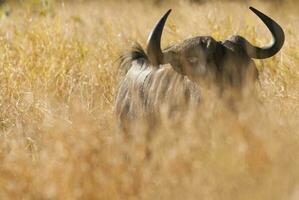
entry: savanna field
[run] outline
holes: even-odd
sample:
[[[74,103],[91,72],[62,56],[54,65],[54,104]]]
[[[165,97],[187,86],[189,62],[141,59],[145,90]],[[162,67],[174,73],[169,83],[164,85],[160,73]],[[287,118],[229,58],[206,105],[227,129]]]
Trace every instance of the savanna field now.
[[[4,1],[0,8],[0,199],[152,199],[253,200],[299,200],[299,5],[298,1],[193,1],[115,1],[49,1]],[[213,92],[207,92],[199,109],[175,122],[162,117],[162,125],[149,133],[142,124],[136,125],[129,137],[121,132],[117,125],[114,113],[114,103],[117,85],[123,76],[123,70],[118,67],[119,57],[137,41],[145,48],[147,36],[154,24],[167,9],[173,9],[165,28],[162,41],[163,47],[197,35],[210,35],[218,40],[222,40],[233,34],[240,34],[256,45],[262,46],[270,42],[271,36],[262,22],[249,10],[248,6],[254,6],[279,22],[285,30],[286,42],[282,50],[275,56],[269,59],[256,61],[260,77],[255,87],[255,94],[239,103],[240,110],[237,119]]]

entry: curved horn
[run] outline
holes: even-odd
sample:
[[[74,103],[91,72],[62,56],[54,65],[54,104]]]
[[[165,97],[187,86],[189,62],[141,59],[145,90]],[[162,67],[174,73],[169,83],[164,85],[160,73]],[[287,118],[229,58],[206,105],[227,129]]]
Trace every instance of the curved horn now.
[[[252,7],[248,8],[257,15],[264,23],[267,26],[271,33],[273,38],[273,43],[268,46],[262,48],[254,46],[247,41],[245,40],[243,44],[244,45],[248,55],[252,58],[261,59],[269,58],[270,57],[276,54],[282,47],[284,43],[285,39],[284,31],[283,30],[279,24],[278,24],[272,19],[256,9]]]
[[[157,23],[149,35],[147,43],[147,47],[146,49],[147,55],[151,64],[156,65],[162,64],[163,62],[163,54],[161,48],[161,38],[164,26],[168,16],[170,14],[171,10],[170,8],[164,15]]]

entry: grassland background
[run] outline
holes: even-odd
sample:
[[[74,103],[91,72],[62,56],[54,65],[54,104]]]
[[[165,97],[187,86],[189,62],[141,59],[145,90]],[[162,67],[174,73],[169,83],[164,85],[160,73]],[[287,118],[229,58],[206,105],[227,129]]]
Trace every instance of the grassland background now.
[[[263,200],[299,199],[299,38],[298,1],[215,1],[196,3],[185,1],[131,1],[6,1],[1,5],[0,28],[0,199],[189,199],[218,200],[222,199]],[[144,46],[148,33],[155,22],[168,8],[174,8],[163,34],[163,46],[197,35],[211,35],[220,40],[237,33],[244,36],[257,45],[262,45],[270,41],[270,35],[262,23],[247,9],[250,4],[270,15],[282,25],[286,34],[286,43],[281,52],[274,57],[263,61],[257,61],[260,77],[255,89],[258,102],[249,100],[241,103],[242,110],[237,121],[217,97],[207,97],[199,111],[191,116],[186,117],[180,125],[164,119],[163,125],[151,134],[150,141],[141,126],[137,126],[129,140],[117,129],[113,112],[114,97],[120,76],[117,61],[118,57],[137,40]],[[151,151],[151,159],[146,159],[146,153]]]

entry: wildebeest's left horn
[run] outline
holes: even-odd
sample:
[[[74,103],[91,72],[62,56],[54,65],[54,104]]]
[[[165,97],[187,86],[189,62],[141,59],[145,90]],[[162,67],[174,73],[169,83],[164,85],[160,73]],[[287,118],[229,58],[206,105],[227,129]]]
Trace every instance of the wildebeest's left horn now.
[[[146,48],[147,55],[151,64],[156,65],[163,64],[163,53],[161,49],[161,38],[164,26],[168,16],[170,14],[171,10],[170,8],[164,15],[157,23],[151,32],[148,38],[147,45],[147,50]]]
[[[251,58],[262,59],[268,58],[276,54],[282,47],[284,43],[285,39],[284,31],[283,30],[279,24],[278,24],[272,19],[256,9],[252,7],[250,7],[251,12],[252,11],[263,21],[270,31],[272,35],[273,39],[273,43],[270,45],[262,48],[254,46],[248,42],[246,40],[242,42],[247,52],[247,53]]]

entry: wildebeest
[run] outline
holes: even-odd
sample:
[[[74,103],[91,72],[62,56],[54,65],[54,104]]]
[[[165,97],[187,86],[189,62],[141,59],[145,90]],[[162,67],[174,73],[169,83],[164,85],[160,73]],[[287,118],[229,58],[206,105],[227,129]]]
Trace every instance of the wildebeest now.
[[[254,8],[249,8],[261,19],[271,32],[274,41],[268,46],[260,48],[253,45],[244,38],[238,35],[233,36],[224,41],[217,41],[213,38],[209,36],[201,36],[191,38],[162,50],[160,45],[161,41],[161,37],[166,20],[171,11],[170,9],[157,23],[151,32],[148,39],[146,50],[144,51],[140,45],[136,45],[130,52],[122,56],[120,66],[122,69],[126,69],[126,74],[120,83],[116,99],[116,108],[117,118],[124,129],[132,120],[142,118],[152,118],[155,114],[159,112],[163,105],[167,105],[170,111],[184,110],[193,105],[197,105],[202,97],[200,93],[200,84],[197,82],[207,79],[215,84],[222,92],[227,90],[236,91],[241,93],[244,86],[252,83],[258,78],[258,72],[253,59],[263,59],[268,58],[274,55],[282,48],[285,38],[283,29],[272,19]]]

